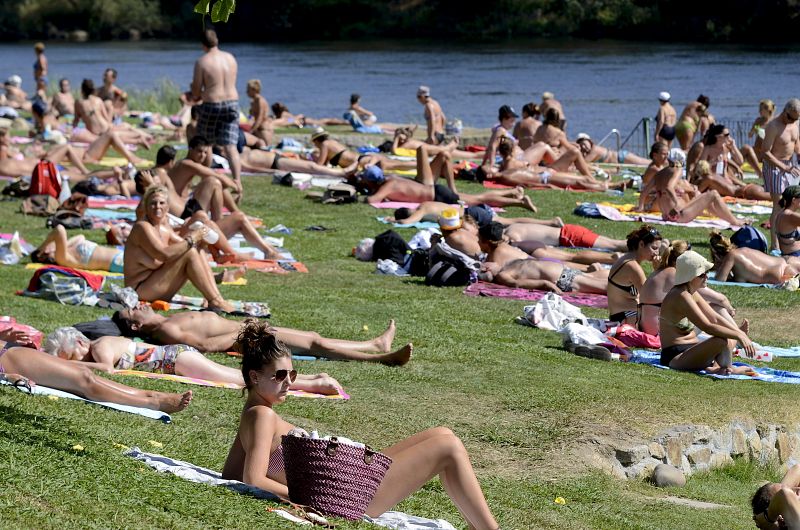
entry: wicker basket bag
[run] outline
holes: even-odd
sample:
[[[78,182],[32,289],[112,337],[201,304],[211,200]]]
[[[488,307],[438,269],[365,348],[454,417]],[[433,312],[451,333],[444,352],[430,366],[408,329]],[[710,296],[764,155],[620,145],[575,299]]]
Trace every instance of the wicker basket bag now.
[[[329,440],[287,435],[282,437],[283,452],[286,477],[290,500],[295,503],[308,506],[328,515],[354,520],[362,518],[392,461],[389,457],[370,448],[341,443],[334,436]]]

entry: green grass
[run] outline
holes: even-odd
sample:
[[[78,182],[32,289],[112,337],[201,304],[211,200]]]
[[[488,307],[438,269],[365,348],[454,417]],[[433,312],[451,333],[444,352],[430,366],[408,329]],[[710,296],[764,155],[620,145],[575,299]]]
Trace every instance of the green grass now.
[[[379,448],[436,424],[449,426],[465,441],[491,507],[503,528],[748,528],[751,524],[747,504],[759,481],[777,473],[743,463],[691,478],[685,488],[664,492],[640,482],[622,482],[575,465],[571,450],[592,434],[651,436],[663,428],[684,423],[724,424],[737,417],[787,424],[799,421],[795,386],[738,381],[717,381],[687,373],[667,372],[644,366],[594,362],[563,352],[558,335],[518,325],[512,319],[522,313],[523,302],[465,297],[458,288],[427,288],[418,280],[374,275],[374,264],[355,261],[349,253],[359,240],[387,229],[374,220],[377,211],[366,205],[322,206],[304,199],[301,192],[271,184],[271,178],[245,177],[244,211],[262,217],[266,226],[282,223],[294,229],[285,245],[310,268],[310,274],[264,275],[250,271],[247,287],[222,287],[225,297],[270,302],[274,324],[314,330],[333,338],[364,339],[380,332],[391,317],[398,320],[397,346],[413,340],[415,355],[408,367],[392,368],[364,363],[296,362],[302,373],[325,371],[336,377],[353,396],[349,402],[291,399],[277,410],[289,421],[306,428],[352,436]],[[0,468],[5,485],[0,492],[4,528],[183,528],[286,527],[283,521],[267,513],[263,502],[157,473],[124,456],[114,443],[151,449],[150,439],[164,444],[157,452],[219,470],[236,432],[243,397],[235,391],[194,387],[195,401],[170,425],[82,404],[27,396],[7,388],[0,389]],[[21,266],[0,266],[0,311],[46,331],[106,314],[102,309],[67,306],[13,295],[25,286],[32,273]],[[797,332],[785,315],[796,303],[798,294],[760,289],[723,288],[742,316],[752,317],[752,336],[760,342],[783,346],[797,341]],[[611,236],[624,237],[634,224],[575,218],[571,212],[577,199],[606,200],[608,196],[536,191],[533,196],[543,215],[557,215]],[[399,506],[400,510],[463,524],[437,479]],[[40,243],[46,232],[43,219],[22,217],[18,201],[0,202],[1,231],[19,230],[29,242]],[[698,510],[657,500],[667,494],[730,505],[721,510]],[[686,238],[707,254],[707,235],[703,230],[664,227],[665,238]],[[130,385],[173,391],[186,389],[179,384],[119,377]],[[800,370],[799,360],[775,361],[777,367]],[[303,231],[304,227],[318,223],[337,230],[328,232]],[[211,356],[220,363],[236,364],[221,354]],[[567,499],[563,507],[552,502],[557,495]],[[462,184],[464,191],[478,191],[478,185]],[[81,454],[70,449],[75,443],[86,447]],[[604,311],[588,310],[591,316],[602,316]],[[101,242],[99,232],[86,235]]]

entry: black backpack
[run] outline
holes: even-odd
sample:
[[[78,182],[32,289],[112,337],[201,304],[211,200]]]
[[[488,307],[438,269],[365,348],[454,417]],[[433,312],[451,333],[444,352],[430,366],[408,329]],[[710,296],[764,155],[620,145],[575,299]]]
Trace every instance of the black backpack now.
[[[352,203],[357,201],[357,191],[355,187],[349,184],[341,182],[330,184],[323,194],[322,201],[323,204],[343,204]]]
[[[430,259],[430,266],[425,279],[425,283],[430,286],[444,287],[449,286],[465,286],[472,282],[472,271],[463,261],[440,254],[433,254]]]
[[[429,249],[416,249],[411,251],[410,256],[410,261],[408,271],[411,276],[423,277],[426,276],[430,268],[429,254],[430,256]]]
[[[46,220],[46,227],[51,228],[61,225],[66,229],[90,229],[93,227],[93,223],[91,219],[85,217],[79,213],[73,210],[58,210]]]
[[[410,252],[410,248],[403,238],[396,232],[390,229],[376,236],[373,246],[373,261],[384,259],[390,259],[402,267],[405,262],[406,254]]]

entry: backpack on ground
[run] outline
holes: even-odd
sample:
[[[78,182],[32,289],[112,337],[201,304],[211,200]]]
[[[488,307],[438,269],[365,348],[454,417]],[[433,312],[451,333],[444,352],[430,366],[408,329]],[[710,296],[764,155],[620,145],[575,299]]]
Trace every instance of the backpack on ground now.
[[[405,263],[406,255],[411,249],[403,238],[395,231],[390,229],[376,236],[373,244],[372,261],[387,259],[393,261],[402,267]]]
[[[68,210],[73,211],[81,215],[83,215],[88,207],[88,198],[85,194],[78,192],[74,192],[59,206],[59,210]]]
[[[62,187],[61,178],[58,170],[52,161],[41,159],[33,169],[29,191],[29,195],[49,195],[57,199],[61,193]]]
[[[768,247],[768,242],[765,236],[756,228],[750,225],[744,225],[730,237],[731,242],[740,248],[746,247],[755,249],[766,254]]]
[[[30,183],[23,179],[18,178],[13,181],[7,184],[5,188],[2,190],[2,194],[7,196],[14,197],[27,197],[29,194]]]
[[[56,198],[48,194],[39,194],[37,195],[32,195],[23,200],[22,204],[20,206],[20,211],[24,214],[45,217],[55,214],[58,209],[59,204]]]
[[[47,228],[54,228],[59,225],[63,226],[66,229],[89,229],[93,228],[93,224],[92,220],[85,217],[76,211],[69,209],[59,209],[47,219],[46,224]]]
[[[477,274],[480,269],[480,262],[451,247],[445,241],[441,241],[433,247],[429,256],[430,266],[425,281],[427,285],[440,287],[449,286],[465,286],[477,280]]]
[[[323,194],[322,199],[322,204],[342,204],[357,202],[357,191],[355,187],[349,184],[341,182],[337,182],[329,185]]]

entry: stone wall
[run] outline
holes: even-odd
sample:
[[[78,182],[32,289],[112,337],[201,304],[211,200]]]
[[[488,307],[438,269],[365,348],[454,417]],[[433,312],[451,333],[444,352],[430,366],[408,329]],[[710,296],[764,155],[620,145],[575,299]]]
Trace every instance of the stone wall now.
[[[732,463],[735,457],[761,462],[776,461],[782,464],[790,464],[800,460],[800,425],[789,427],[778,425],[759,425],[746,421],[736,421],[725,427],[715,429],[705,425],[682,425],[665,430],[648,442],[622,444],[618,446],[596,445],[590,457],[590,464],[622,479],[649,479],[656,466],[663,463],[674,466],[687,476],[697,471],[702,471]]]

